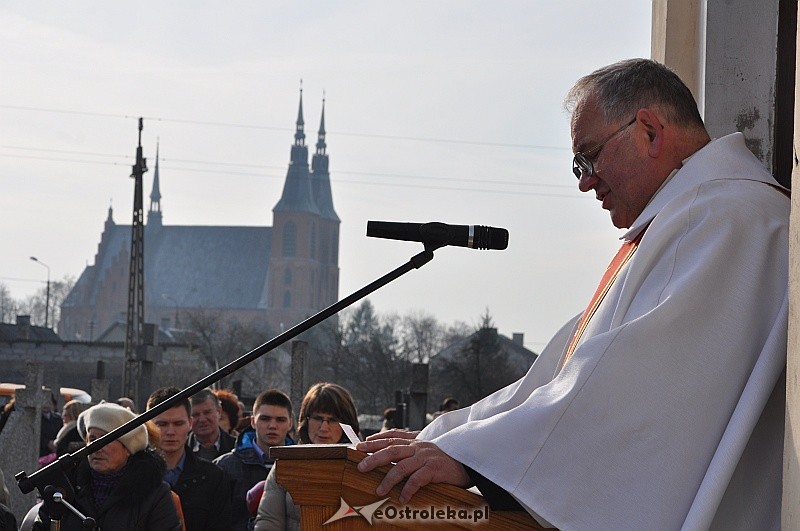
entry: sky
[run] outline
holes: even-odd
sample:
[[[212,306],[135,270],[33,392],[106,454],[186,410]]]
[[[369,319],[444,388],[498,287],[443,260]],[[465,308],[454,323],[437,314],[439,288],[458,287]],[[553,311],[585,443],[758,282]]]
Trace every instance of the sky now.
[[[403,264],[423,248],[419,243],[366,238],[367,220],[499,226],[510,231],[508,250],[492,251],[448,247],[436,250],[434,260],[368,296],[378,314],[431,314],[444,324],[459,322],[477,326],[487,310],[501,334],[523,333],[525,346],[538,352],[557,329],[586,305],[622,236],[591,193],[581,194],[571,170],[569,118],[562,106],[563,96],[578,77],[619,59],[650,56],[651,3],[640,0],[542,0],[310,1],[173,1],[105,2],[78,0],[62,5],[40,0],[0,1],[0,280],[16,299],[29,296],[45,284],[47,269],[29,259],[33,255],[49,267],[51,280],[77,276],[93,262],[109,207],[118,224],[131,224],[134,181],[130,177],[138,137],[137,118],[144,117],[142,144],[150,170],[143,179],[147,210],[158,144],[164,225],[269,226],[285,179],[302,85],[307,142],[313,152],[323,100],[334,205],[340,219],[340,299]]]

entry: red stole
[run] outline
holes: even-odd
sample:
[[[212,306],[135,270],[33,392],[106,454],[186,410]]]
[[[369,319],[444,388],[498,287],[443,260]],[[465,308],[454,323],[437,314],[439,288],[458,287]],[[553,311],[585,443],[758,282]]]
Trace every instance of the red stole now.
[[[590,320],[594,314],[622,269],[635,252],[642,238],[647,227],[644,227],[640,232],[633,240],[627,241],[623,244],[608,266],[589,304],[583,313],[579,322],[576,330],[569,344],[561,365],[562,369],[572,355]]]

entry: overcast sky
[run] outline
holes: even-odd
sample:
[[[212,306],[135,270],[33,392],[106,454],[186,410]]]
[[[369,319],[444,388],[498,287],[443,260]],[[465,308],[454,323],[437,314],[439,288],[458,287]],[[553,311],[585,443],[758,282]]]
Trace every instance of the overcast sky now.
[[[641,0],[493,0],[316,1],[231,1],[47,2],[0,2],[0,157],[2,232],[0,279],[18,299],[42,287],[47,270],[29,259],[33,254],[50,267],[51,280],[78,275],[93,261],[110,205],[117,223],[130,225],[133,196],[131,173],[137,138],[137,117],[144,116],[143,146],[151,171],[145,175],[145,209],[148,205],[158,139],[164,225],[270,225],[286,172],[302,80],[307,141],[313,151],[324,94],[334,206],[341,219],[340,299],[403,263],[422,249],[421,244],[365,238],[367,220],[479,224],[508,228],[511,240],[507,251],[481,251],[452,247],[437,250],[434,260],[369,297],[379,313],[423,311],[445,322],[477,323],[488,308],[501,334],[525,333],[525,345],[537,352],[566,319],[583,310],[622,235],[591,194],[581,194],[572,175],[568,119],[560,102],[577,77],[622,58],[649,56],[651,3]]]

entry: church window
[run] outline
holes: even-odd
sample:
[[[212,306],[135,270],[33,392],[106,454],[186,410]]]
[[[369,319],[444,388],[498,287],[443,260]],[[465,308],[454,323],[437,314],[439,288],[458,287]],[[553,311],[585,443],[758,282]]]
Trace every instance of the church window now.
[[[330,232],[328,228],[324,228],[320,234],[320,260],[323,264],[327,264],[329,261],[329,232]]]
[[[296,245],[297,229],[295,224],[290,221],[285,224],[283,228],[283,237],[282,248],[284,257],[295,257],[297,252]]]
[[[312,224],[311,229],[310,240],[310,244],[311,258],[316,260],[316,245],[317,245],[316,241],[317,239],[316,228],[315,224]]]
[[[287,268],[286,268],[284,272],[284,284],[289,287],[292,283],[292,273],[291,269]]]

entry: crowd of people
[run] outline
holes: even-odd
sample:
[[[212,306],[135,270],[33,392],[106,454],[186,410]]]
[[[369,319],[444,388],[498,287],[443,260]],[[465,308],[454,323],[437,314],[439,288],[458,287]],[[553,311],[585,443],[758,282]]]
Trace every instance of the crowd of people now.
[[[322,382],[311,387],[301,403],[298,418],[288,395],[279,389],[268,389],[256,397],[250,414],[232,391],[206,389],[179,401],[144,424],[91,454],[68,474],[75,491],[74,505],[84,516],[93,518],[100,528],[122,530],[246,531],[250,530],[299,529],[299,511],[286,491],[277,484],[269,449],[275,445],[348,443],[341,424],[349,424],[358,435],[360,431],[356,406],[349,392],[338,384]],[[135,418],[135,407],[131,399],[121,398],[114,403],[108,402],[92,405],[67,402],[59,418],[64,422],[50,441],[43,441],[47,450],[72,452]],[[21,529],[48,529],[51,517],[46,506],[40,502],[27,515]],[[147,400],[146,409],[150,410],[181,392],[178,387],[163,387],[154,391]],[[61,530],[83,529],[80,518],[68,512],[61,516]]]

